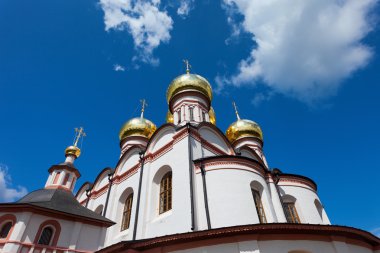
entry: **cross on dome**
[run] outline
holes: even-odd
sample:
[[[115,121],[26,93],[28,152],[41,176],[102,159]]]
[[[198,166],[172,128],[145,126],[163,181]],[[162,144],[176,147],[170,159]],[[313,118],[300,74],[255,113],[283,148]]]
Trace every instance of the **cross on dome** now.
[[[143,100],[140,100],[142,106],[141,109],[141,118],[143,118],[145,109],[146,106],[147,108],[148,104],[147,104],[145,99],[141,99]]]
[[[232,102],[235,112],[236,115],[238,120],[240,120],[240,118],[237,107],[235,102],[234,101]]]
[[[183,60],[183,61],[186,67],[186,73],[189,74],[190,72],[190,70],[192,66],[190,65],[188,60],[187,59]]]
[[[75,139],[73,144],[76,148],[78,144],[80,138],[84,138],[86,136],[86,132],[85,134],[83,127],[79,127],[81,128],[75,128]]]

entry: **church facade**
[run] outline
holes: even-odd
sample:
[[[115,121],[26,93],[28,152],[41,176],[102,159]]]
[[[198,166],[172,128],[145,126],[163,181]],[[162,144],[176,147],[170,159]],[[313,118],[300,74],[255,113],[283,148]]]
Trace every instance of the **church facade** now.
[[[199,75],[191,74],[188,68],[187,73],[173,79],[167,91],[168,112],[167,123],[158,128],[144,116],[144,102],[141,116],[127,121],[120,131],[120,158],[115,168],[107,168],[100,172],[93,182],[83,184],[74,197],[72,192],[76,181],[80,174],[74,163],[81,153],[77,145],[78,140],[83,134],[83,129],[78,129],[75,143],[66,149],[66,162],[51,167],[45,187],[29,194],[17,202],[0,204],[0,251],[5,253],[16,252],[26,253],[39,252],[63,253],[80,252],[200,252],[305,253],[380,253],[380,239],[368,232],[350,227],[332,225],[317,193],[317,184],[305,176],[290,174],[269,167],[263,149],[263,132],[256,122],[246,119],[241,119],[235,105],[237,120],[223,133],[216,125],[215,113],[212,107],[212,89],[208,81]]]

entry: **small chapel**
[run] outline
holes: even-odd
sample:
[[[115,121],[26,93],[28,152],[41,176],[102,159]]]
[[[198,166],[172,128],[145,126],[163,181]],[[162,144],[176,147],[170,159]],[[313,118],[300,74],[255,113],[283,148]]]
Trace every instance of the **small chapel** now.
[[[104,168],[92,182],[86,182],[74,193],[75,184],[81,175],[75,164],[81,153],[78,142],[85,135],[83,127],[77,129],[74,144],[66,148],[64,162],[49,167],[45,186],[28,194],[16,202],[0,204],[0,252],[9,253],[211,253],[380,253],[380,239],[369,232],[346,226],[332,225],[317,191],[317,184],[307,176],[291,174],[269,166],[265,155],[263,131],[256,122],[241,117],[235,104],[236,121],[224,132],[217,127],[215,114],[212,104],[213,94],[211,85],[204,77],[190,72],[190,65],[186,61],[187,71],[170,82],[166,95],[168,107],[166,123],[158,127],[144,116],[146,102],[142,101],[141,115],[126,122],[120,129],[120,156],[115,168]]]

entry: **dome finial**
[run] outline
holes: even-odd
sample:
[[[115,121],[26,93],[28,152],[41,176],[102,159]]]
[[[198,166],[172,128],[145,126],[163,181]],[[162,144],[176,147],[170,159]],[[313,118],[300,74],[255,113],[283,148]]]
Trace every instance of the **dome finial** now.
[[[234,101],[232,102],[235,112],[236,115],[238,120],[240,120],[240,118],[237,107],[235,102]]]
[[[149,105],[147,104],[145,99],[141,99],[143,100],[140,100],[142,106],[141,109],[141,114],[140,118],[143,119],[145,108],[146,107]]]
[[[183,61],[186,67],[186,73],[189,74],[190,73],[191,65],[190,65],[188,60],[186,59],[184,60]]]
[[[83,127],[79,127],[81,128],[75,128],[75,136],[74,141],[72,146],[67,147],[65,151],[66,157],[66,162],[74,163],[73,162],[74,160],[80,156],[81,151],[78,147],[78,143],[81,138],[83,139],[86,135],[86,134],[84,131]],[[74,156],[74,158],[71,157]]]

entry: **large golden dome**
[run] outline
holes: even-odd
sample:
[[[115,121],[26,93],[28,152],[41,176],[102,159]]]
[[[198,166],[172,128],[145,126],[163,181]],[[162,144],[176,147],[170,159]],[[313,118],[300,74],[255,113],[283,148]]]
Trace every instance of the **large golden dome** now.
[[[232,143],[237,140],[243,137],[255,137],[263,141],[263,134],[261,129],[259,125],[255,122],[250,120],[242,119],[238,119],[237,121],[231,124],[228,128],[226,132],[227,139]]]
[[[136,118],[134,118],[126,122],[122,127],[119,133],[119,134],[120,141],[130,136],[140,136],[145,137],[149,139],[152,136],[156,129],[156,125],[150,121],[144,118],[140,117]]]
[[[179,76],[172,81],[168,88],[166,96],[167,96],[167,102],[169,103],[172,97],[173,97],[177,94],[185,90],[195,90],[201,93],[207,97],[211,102],[212,98],[212,91],[210,83],[204,78],[202,76],[194,74],[187,73],[180,76]]]

